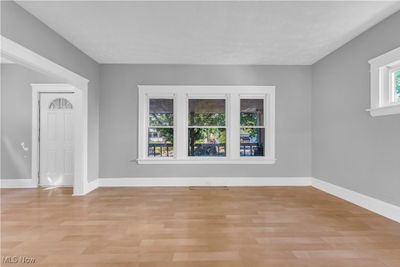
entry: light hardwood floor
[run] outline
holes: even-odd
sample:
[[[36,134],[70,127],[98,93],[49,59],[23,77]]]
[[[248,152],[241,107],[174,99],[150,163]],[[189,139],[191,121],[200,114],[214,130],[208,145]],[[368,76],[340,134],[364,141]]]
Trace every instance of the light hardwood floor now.
[[[202,189],[192,190],[188,188],[101,188],[83,197],[72,197],[70,189],[37,190],[33,189],[1,190],[1,243],[2,255],[19,255],[36,258],[36,264],[19,266],[117,267],[133,266],[148,267],[152,266],[163,267],[177,266],[200,267],[257,267],[262,266],[295,267],[400,267],[400,224],[392,221],[310,187],[258,187],[256,188]],[[2,266],[18,266],[14,264]]]

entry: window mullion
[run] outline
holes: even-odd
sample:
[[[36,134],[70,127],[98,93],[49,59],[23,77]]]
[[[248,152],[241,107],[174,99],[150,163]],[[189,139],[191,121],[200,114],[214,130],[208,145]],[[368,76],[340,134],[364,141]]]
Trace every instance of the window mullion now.
[[[186,95],[183,93],[177,93],[175,99],[175,104],[174,109],[176,110],[175,115],[175,121],[174,121],[176,129],[176,133],[174,136],[175,138],[176,156],[177,159],[182,159],[187,158],[187,148],[186,150],[187,144],[187,106]]]
[[[229,98],[230,99],[229,110],[229,126],[227,130],[229,133],[229,138],[228,140],[229,144],[228,157],[231,159],[239,159],[240,157],[240,99],[238,94],[231,94]]]
[[[380,87],[381,93],[380,92],[381,97],[380,104],[382,106],[386,106],[391,103],[391,98],[390,91],[392,90],[388,90],[390,86],[390,81],[389,83],[390,77],[389,71],[388,67],[383,67],[381,70],[382,79],[381,80],[381,89]]]
[[[272,111],[275,111],[275,92],[271,92],[270,94],[266,95],[266,98],[264,104],[264,108],[267,112],[266,116],[264,116],[264,123],[265,129],[264,134],[266,135],[265,138],[265,156],[268,158],[273,158],[275,154],[275,113]]]
[[[139,144],[140,150],[139,148],[138,154],[139,158],[143,158],[147,157],[148,145],[148,119],[149,103],[149,99],[147,94],[143,93],[141,93],[138,105],[139,118],[141,119],[139,123],[139,133],[142,133],[141,135],[139,134]]]

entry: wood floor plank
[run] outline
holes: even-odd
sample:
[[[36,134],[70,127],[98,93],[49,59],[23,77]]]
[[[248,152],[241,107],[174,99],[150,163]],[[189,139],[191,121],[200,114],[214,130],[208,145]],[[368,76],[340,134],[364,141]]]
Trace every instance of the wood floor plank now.
[[[310,187],[230,187],[224,190],[192,190],[183,187],[165,188],[150,187],[146,188],[100,188],[84,197],[72,197],[71,188],[56,188],[51,190],[35,189],[1,189],[1,256],[22,256],[35,258],[37,267],[103,267],[158,267],[262,267],[400,267],[400,224]],[[28,266],[25,264],[7,264],[3,262],[2,266]]]

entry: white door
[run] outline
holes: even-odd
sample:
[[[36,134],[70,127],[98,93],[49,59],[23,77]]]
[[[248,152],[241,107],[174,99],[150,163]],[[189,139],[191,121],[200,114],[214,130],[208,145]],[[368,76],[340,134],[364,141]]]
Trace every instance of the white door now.
[[[73,111],[74,95],[71,93],[40,93],[40,157],[39,184],[42,186],[72,186],[74,174],[74,151],[73,124],[74,120]]]

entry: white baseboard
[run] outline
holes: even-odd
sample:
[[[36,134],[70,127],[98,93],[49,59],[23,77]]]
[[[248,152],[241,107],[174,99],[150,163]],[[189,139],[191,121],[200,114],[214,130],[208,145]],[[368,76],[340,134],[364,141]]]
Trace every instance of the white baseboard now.
[[[400,223],[400,207],[377,199],[370,197],[348,189],[314,178],[312,178],[312,186],[320,190],[345,200],[378,214],[395,221]]]
[[[34,180],[32,179],[1,179],[0,182],[0,188],[37,188],[38,186]]]
[[[130,186],[135,187],[158,186],[162,187],[187,186],[311,186],[311,177],[183,177],[179,178],[173,177],[156,177],[141,178],[99,178],[99,187],[119,187]]]
[[[85,189],[85,191],[83,195],[85,195],[98,188],[99,186],[99,179],[96,179],[92,181],[87,183]]]

